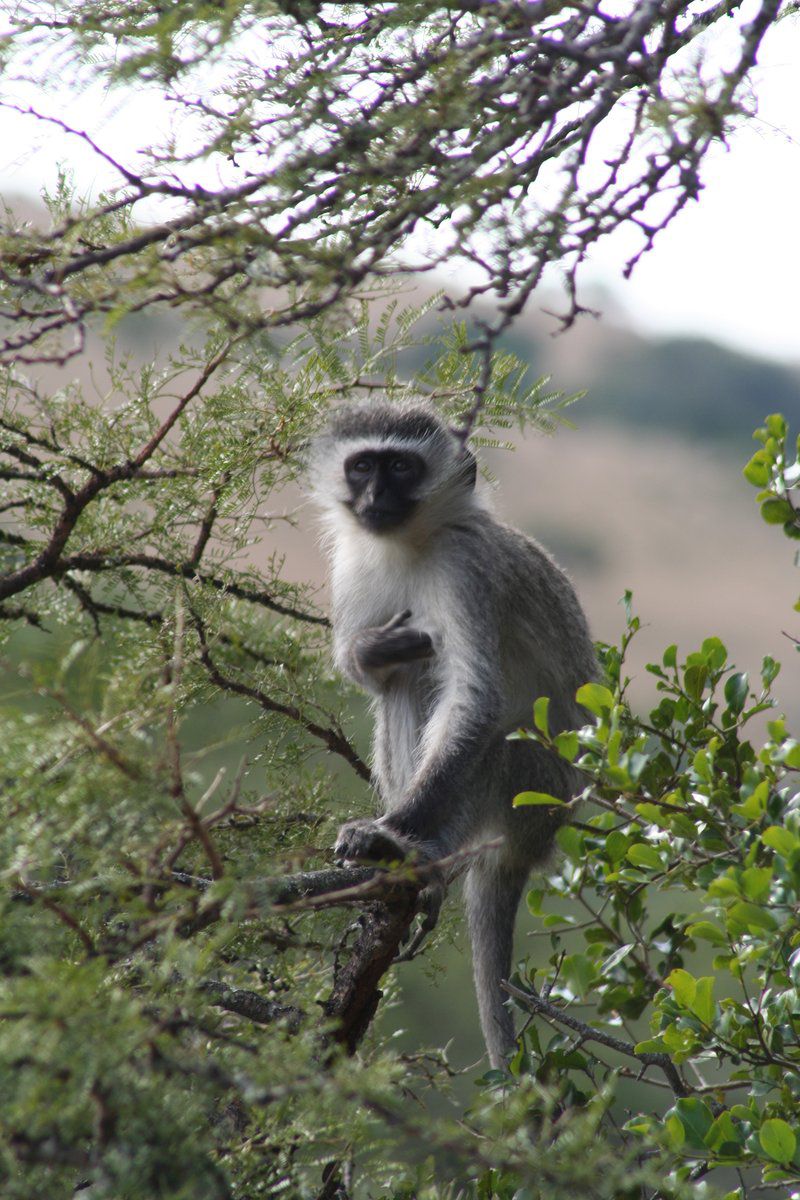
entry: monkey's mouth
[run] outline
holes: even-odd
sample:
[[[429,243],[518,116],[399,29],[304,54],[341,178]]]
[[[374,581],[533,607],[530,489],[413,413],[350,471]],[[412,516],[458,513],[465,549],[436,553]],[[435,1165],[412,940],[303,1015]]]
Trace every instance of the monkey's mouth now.
[[[397,528],[409,518],[415,505],[409,504],[401,508],[388,508],[371,506],[363,508],[356,514],[360,523],[371,532],[381,532]]]

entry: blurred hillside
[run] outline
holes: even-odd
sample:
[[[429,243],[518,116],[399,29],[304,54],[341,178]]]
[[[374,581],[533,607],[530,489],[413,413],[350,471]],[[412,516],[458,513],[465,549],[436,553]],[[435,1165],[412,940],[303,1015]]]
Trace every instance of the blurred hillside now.
[[[736,352],[708,340],[688,337],[648,338],[625,326],[623,314],[612,311],[602,319],[585,318],[581,326],[562,336],[551,336],[546,318],[533,318],[513,330],[505,344],[531,365],[534,374],[550,373],[561,388],[588,391],[587,402],[580,406],[580,423],[614,424],[636,429],[664,430],[684,438],[735,450],[738,446],[748,457],[752,431],[768,412],[800,413],[800,342],[797,364],[784,365]]]

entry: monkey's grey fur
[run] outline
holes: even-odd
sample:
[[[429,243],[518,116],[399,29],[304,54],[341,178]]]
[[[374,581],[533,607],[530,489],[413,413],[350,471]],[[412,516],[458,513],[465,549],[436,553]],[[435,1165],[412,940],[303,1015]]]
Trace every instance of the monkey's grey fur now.
[[[557,808],[512,808],[511,799],[522,790],[536,790],[569,799],[580,785],[571,766],[530,741],[506,741],[507,733],[531,723],[534,698],[548,695],[551,733],[583,724],[585,717],[575,700],[576,688],[596,676],[596,661],[584,616],[567,577],[536,542],[492,517],[474,491],[474,460],[428,406],[374,403],[338,409],[311,452],[311,485],[324,514],[331,563],[335,659],[341,670],[372,694],[375,713],[374,774],[384,811],[379,819],[350,822],[341,829],[335,852],[346,860],[386,861],[412,855],[433,861],[501,836],[502,846],[476,857],[468,868],[465,895],[481,1024],[492,1066],[502,1066],[514,1046],[513,1022],[500,984],[510,972],[516,910],[532,866],[547,858],[560,817]],[[384,532],[368,531],[355,510],[343,463],[360,454],[379,456],[387,451],[420,456],[426,469],[409,502],[409,513],[400,525]]]

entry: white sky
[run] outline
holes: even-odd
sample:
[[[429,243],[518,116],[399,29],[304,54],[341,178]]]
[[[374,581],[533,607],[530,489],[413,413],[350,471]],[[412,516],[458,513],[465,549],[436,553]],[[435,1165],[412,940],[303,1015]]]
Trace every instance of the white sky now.
[[[626,256],[625,238],[616,238],[599,248],[593,261],[593,277],[609,290],[634,325],[653,333],[680,332],[712,337],[741,350],[800,363],[800,19],[787,19],[772,30],[763,45],[755,80],[759,116],[734,136],[729,152],[719,149],[704,170],[705,188],[698,203],[691,205],[657,241],[655,249],[643,258],[630,281],[621,279],[621,266]],[[0,132],[0,192],[5,195],[38,193],[43,184],[52,184],[58,162],[69,163],[82,190],[95,191],[119,179],[77,140],[24,116],[4,110]],[[77,98],[49,91],[19,95],[19,100],[89,131],[101,145],[130,166],[138,148],[153,138],[163,120],[156,96],[140,91],[126,98],[94,88]]]
[[[704,333],[737,348],[800,363],[800,18],[783,20],[765,39],[754,81],[759,115],[734,135],[729,152],[719,147],[703,169],[705,188],[698,203],[691,204],[657,241],[654,251],[644,257],[628,283],[620,278],[621,254],[608,243],[597,257],[598,275],[611,287],[632,322],[651,331]]]

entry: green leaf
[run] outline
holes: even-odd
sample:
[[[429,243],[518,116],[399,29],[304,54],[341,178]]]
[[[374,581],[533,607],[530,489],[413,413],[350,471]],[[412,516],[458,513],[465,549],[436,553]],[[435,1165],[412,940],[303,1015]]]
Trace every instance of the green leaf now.
[[[713,775],[713,759],[711,755],[705,748],[701,748],[694,756],[692,764],[694,771],[699,779],[705,782],[711,782]]]
[[[620,861],[625,855],[631,840],[625,834],[618,830],[614,830],[605,838],[605,851],[609,860],[613,863]]]
[[[695,664],[686,668],[684,675],[684,688],[689,697],[695,701],[699,700],[702,695],[708,675],[708,671],[705,665],[699,665]]]
[[[696,980],[696,989],[694,998],[689,1006],[691,1011],[706,1025],[712,1025],[715,1013],[715,1006],[713,998],[714,977],[701,977]]]
[[[711,897],[717,897],[740,896],[739,888],[735,879],[726,874],[713,879],[708,888],[708,895]]]
[[[759,1132],[759,1140],[762,1148],[767,1155],[775,1161],[784,1164],[791,1162],[796,1150],[796,1137],[794,1132],[787,1122],[778,1118],[770,1118],[761,1125]]]
[[[761,488],[766,487],[770,480],[771,474],[770,466],[771,458],[762,448],[755,453],[743,469],[743,476],[753,485]]]
[[[626,853],[626,858],[636,866],[643,867],[654,870],[662,870],[664,865],[658,850],[654,846],[643,843],[636,843],[629,847]]]
[[[549,696],[539,696],[534,703],[533,714],[534,723],[537,729],[547,737],[549,736],[549,729],[548,716],[550,700]]]
[[[717,637],[710,637],[703,640],[701,648],[701,652],[710,667],[715,670],[721,669],[727,660],[727,649],[723,642]]]
[[[690,937],[705,940],[717,945],[727,945],[727,940],[723,932],[719,927],[708,921],[699,921],[687,927],[686,932]]]
[[[546,793],[531,791],[527,791],[517,794],[512,801],[512,806],[516,808],[528,806],[546,806],[550,807],[559,806],[565,806],[566,801]]]
[[[576,692],[576,702],[600,718],[614,706],[614,697],[610,690],[602,684],[592,682],[581,686]]]
[[[744,1135],[740,1128],[735,1124],[729,1111],[722,1111],[715,1120],[705,1136],[704,1143],[711,1150],[717,1153],[729,1156],[736,1153],[744,1142]]]
[[[677,1100],[672,1111],[679,1119],[683,1127],[688,1143],[697,1148],[705,1148],[705,1138],[708,1134],[713,1124],[714,1120],[712,1113],[704,1101],[697,1097],[687,1097]]]
[[[608,973],[620,962],[629,955],[634,948],[634,943],[629,943],[621,946],[606,958],[600,966],[599,971],[600,976]]]
[[[777,676],[781,668],[780,663],[778,663],[770,656],[765,656],[762,661],[761,676],[765,687],[769,686]]]
[[[734,811],[741,814],[750,822],[760,820],[764,813],[769,796],[769,783],[763,779],[754,789],[752,793],[739,804],[735,806]]]
[[[568,761],[573,762],[577,756],[579,748],[579,740],[576,731],[565,731],[555,736],[554,745],[560,756]]]
[[[635,1044],[634,1051],[636,1054],[645,1053],[665,1053],[666,1049],[663,1040],[659,1038],[652,1038]]]
[[[649,1134],[653,1131],[654,1123],[652,1118],[645,1115],[637,1114],[637,1116],[626,1122],[622,1127],[625,1131],[637,1133],[645,1135]]]
[[[776,851],[785,858],[789,858],[790,855],[800,848],[800,839],[792,832],[784,827],[778,826],[769,826],[761,835],[761,839],[764,844]]]
[[[693,976],[683,969],[674,969],[663,982],[672,989],[678,1003],[691,1011],[697,988],[697,984]]]
[[[788,739],[781,748],[780,759],[784,765],[792,769],[800,769],[800,743],[794,739]]]
[[[635,812],[640,816],[648,823],[657,825],[661,828],[668,828],[671,817],[667,810],[659,806],[649,803],[635,804]]]
[[[762,901],[769,893],[773,877],[773,871],[771,867],[750,867],[742,872],[741,879],[742,888],[747,898],[756,902]]]
[[[662,660],[663,665],[668,668],[675,668],[677,664],[677,645],[671,644],[664,652]]]
[[[665,1129],[670,1146],[674,1150],[680,1150],[686,1141],[686,1133],[684,1125],[677,1113],[672,1112],[665,1118]]]
[[[583,860],[584,854],[583,835],[571,825],[564,825],[557,831],[556,838],[558,844],[561,849],[569,858],[579,862]]]
[[[728,920],[731,928],[739,927],[749,932],[758,933],[764,931],[772,932],[776,929],[778,924],[776,920],[768,910],[749,902],[740,902],[733,905],[728,914]]]
[[[749,682],[747,673],[740,672],[732,675],[726,680],[724,691],[726,701],[731,711],[739,714],[744,709],[748,694]]]
[[[674,1023],[662,1031],[661,1035],[665,1048],[674,1062],[679,1063],[684,1061],[695,1053],[698,1044],[695,1032],[687,1028],[681,1029]]]
[[[774,497],[770,497],[762,502],[760,510],[761,516],[766,523],[773,524],[783,524],[788,521],[793,521],[794,517],[794,511],[791,505],[787,500]]]
[[[587,955],[581,954],[567,955],[563,960],[561,966],[561,974],[576,995],[582,997],[588,992],[592,984],[597,977],[597,972],[595,964]]]
[[[765,426],[770,436],[780,443],[785,439],[788,429],[787,423],[785,417],[780,413],[769,414],[765,419]]]

